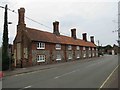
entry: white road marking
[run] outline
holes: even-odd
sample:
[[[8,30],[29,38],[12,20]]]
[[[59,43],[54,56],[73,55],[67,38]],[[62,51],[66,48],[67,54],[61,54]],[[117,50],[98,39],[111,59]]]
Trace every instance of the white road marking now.
[[[27,86],[18,90],[22,90],[33,87],[31,86]]]
[[[113,74],[119,66],[120,65],[118,65],[107,78],[103,83],[98,90],[100,90],[102,87],[103,89],[103,87]]]
[[[74,70],[70,72],[64,74],[54,77],[54,79],[58,79],[59,78],[70,74],[76,72],[80,70],[78,69],[76,70]]]
[[[27,87],[23,87],[26,88],[30,88],[32,86],[25,86]]]

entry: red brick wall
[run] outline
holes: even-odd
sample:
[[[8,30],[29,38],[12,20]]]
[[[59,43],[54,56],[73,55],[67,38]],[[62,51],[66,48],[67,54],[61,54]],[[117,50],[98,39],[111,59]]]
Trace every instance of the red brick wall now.
[[[30,42],[30,41],[25,35],[24,40],[24,47],[27,47],[29,52],[28,53],[29,57],[28,58],[28,62],[24,61],[23,60],[23,65],[24,67],[28,66],[32,66],[33,65],[32,58],[33,58],[32,55],[32,50],[37,50],[37,42],[32,42],[34,41]],[[53,51],[56,51],[56,47],[55,49],[56,44],[52,43],[45,43],[45,50],[47,51],[48,50],[49,51],[50,59],[49,63],[51,64],[52,63],[57,63],[56,59],[53,59],[53,55],[52,57],[53,53]],[[61,46],[61,50],[59,51],[64,51],[64,58],[66,58],[62,61],[60,62],[66,62],[67,60],[67,56],[66,51],[68,50],[68,46],[67,48],[68,45],[66,45],[62,44]],[[72,46],[73,55],[73,59],[71,60],[76,60],[75,50],[76,52],[77,50],[75,45]],[[80,59],[83,58],[83,52],[82,54],[83,47],[80,47],[80,53],[81,51],[80,55]],[[16,48],[16,44],[14,45],[15,47],[13,48]]]

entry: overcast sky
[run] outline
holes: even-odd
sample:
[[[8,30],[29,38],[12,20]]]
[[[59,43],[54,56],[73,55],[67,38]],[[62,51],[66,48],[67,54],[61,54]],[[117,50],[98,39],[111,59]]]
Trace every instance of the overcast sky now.
[[[71,30],[69,29],[76,28],[77,32],[77,38],[83,39],[82,38],[82,33],[85,32],[87,33],[87,37],[89,41],[90,40],[90,36],[93,35],[95,36],[95,42],[97,45],[97,40],[101,41],[100,42],[100,45],[105,45],[109,44],[114,45],[112,44],[117,44],[116,40],[118,39],[117,31],[116,33],[111,32],[118,29],[118,23],[117,25],[118,19],[118,1],[120,0],[0,0],[0,6],[5,6],[5,4],[8,4],[8,8],[17,12],[20,7],[24,7],[26,11],[25,12],[25,16],[37,21],[38,22],[42,24],[44,24],[42,25],[41,25],[34,22],[25,18],[25,22],[27,27],[30,27],[45,31],[52,32],[53,32],[52,27],[53,27],[52,23],[55,21],[59,21],[60,23],[60,33],[64,35],[71,36]],[[9,27],[9,43],[13,43],[13,41],[15,37],[17,29],[18,19],[18,14],[16,14],[10,11],[8,11],[8,21],[12,22],[11,26],[10,24]],[[0,8],[0,47],[2,44],[2,37],[4,21],[4,9]],[[49,27],[51,28],[44,27],[46,26],[42,26],[45,25]]]

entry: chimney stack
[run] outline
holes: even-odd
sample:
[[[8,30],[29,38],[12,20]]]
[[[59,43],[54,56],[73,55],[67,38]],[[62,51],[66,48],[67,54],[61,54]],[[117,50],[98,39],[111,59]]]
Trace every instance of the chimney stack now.
[[[83,40],[86,41],[87,41],[87,33],[83,33],[82,36],[83,34]]]
[[[53,22],[53,33],[57,35],[60,35],[59,30],[59,23],[60,22],[57,21]]]
[[[71,29],[71,37],[75,39],[76,39],[76,29],[74,28],[75,29]]]
[[[20,8],[19,10],[18,8],[18,14],[19,14],[18,18],[19,16],[18,21],[18,25],[24,25],[25,24],[24,17],[25,9],[24,8]]]
[[[94,43],[94,36],[91,36],[90,38],[92,43]]]

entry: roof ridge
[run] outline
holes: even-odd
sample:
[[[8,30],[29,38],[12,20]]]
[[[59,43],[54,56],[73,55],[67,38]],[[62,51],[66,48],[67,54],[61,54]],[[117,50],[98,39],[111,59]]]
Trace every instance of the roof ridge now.
[[[88,46],[92,47],[96,47],[97,46],[93,43],[89,41],[87,41],[87,42],[83,40],[78,38],[76,39],[73,38],[69,36],[61,35],[58,36],[50,32],[44,31],[37,29],[26,27],[26,31],[28,31],[25,33],[28,33],[28,37],[29,36],[31,40],[37,41],[41,41],[55,43],[68,44],[75,45]]]
[[[47,33],[54,34],[51,32],[45,31],[33,28],[27,27],[25,28],[29,29],[39,31]],[[63,35],[59,35],[65,37],[71,38],[73,37]],[[75,39],[78,40],[80,40],[85,41],[79,38]],[[91,41],[86,41],[89,42]],[[59,37],[59,36],[58,35],[58,37]]]

